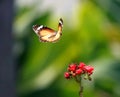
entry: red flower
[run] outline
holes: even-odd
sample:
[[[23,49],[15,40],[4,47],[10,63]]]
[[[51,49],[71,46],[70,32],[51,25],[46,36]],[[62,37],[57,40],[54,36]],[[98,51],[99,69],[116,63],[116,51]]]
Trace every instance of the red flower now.
[[[82,72],[82,69],[77,69],[75,73],[78,74],[76,75],[82,74],[83,70]]]
[[[65,72],[64,75],[65,78],[68,79],[70,78],[70,76],[69,72]]]
[[[93,72],[94,68],[91,66],[84,66],[84,71],[88,73],[90,76]]]
[[[82,62],[80,62],[78,66],[78,68],[83,69],[86,64]]]
[[[71,71],[75,72],[75,71],[77,67],[77,65],[75,64],[71,64],[70,66],[69,64],[68,71]]]
[[[64,73],[64,77],[67,79],[74,78],[78,78],[82,76],[83,75],[85,79],[86,74],[88,78],[86,79],[91,80],[90,74],[91,75],[93,73],[94,67],[90,66],[87,66],[85,63],[81,62],[79,64],[75,64],[75,63],[69,65],[67,70],[68,71]]]

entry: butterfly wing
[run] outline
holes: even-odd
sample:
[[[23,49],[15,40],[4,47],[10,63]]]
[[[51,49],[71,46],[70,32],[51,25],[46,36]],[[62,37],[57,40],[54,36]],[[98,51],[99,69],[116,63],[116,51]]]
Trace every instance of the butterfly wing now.
[[[41,29],[40,33],[39,31],[40,39],[42,42],[52,42],[53,39],[51,38],[53,37],[57,34],[55,33],[57,32],[52,29],[47,27],[43,27],[43,29]]]
[[[57,32],[52,29],[47,27],[43,27],[38,33],[40,37],[45,37],[43,36],[50,37],[56,34],[56,33]]]
[[[60,39],[60,37],[62,34],[63,20],[60,18],[58,26],[58,31],[57,32],[54,30],[50,28],[46,27],[42,25],[41,26],[37,25],[33,25],[33,29],[35,33],[39,36],[40,40],[40,41],[45,42],[55,42]]]
[[[44,25],[38,26],[39,25],[34,25],[33,28],[34,32],[39,36],[41,42],[52,42],[53,39],[56,34],[56,31],[50,28],[42,26]]]

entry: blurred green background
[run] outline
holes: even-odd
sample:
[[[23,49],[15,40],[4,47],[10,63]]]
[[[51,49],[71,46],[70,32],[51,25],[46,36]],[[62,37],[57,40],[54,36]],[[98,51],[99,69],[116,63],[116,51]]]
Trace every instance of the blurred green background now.
[[[86,64],[94,66],[95,70],[92,76],[93,80],[91,82],[85,81],[83,82],[84,88],[84,97],[120,97],[120,82],[119,84],[120,76],[120,17],[120,0],[15,0],[14,8],[15,10],[15,15],[13,27],[14,32],[13,34],[15,41],[13,49],[16,60],[17,66],[17,92],[20,97],[79,97],[78,93],[79,89],[77,83],[73,80],[66,80],[64,77],[64,73],[68,65],[73,62],[85,62]],[[58,21],[62,16],[64,23],[63,34],[60,40],[56,43],[43,43],[39,42],[38,36],[34,33],[32,29],[32,25],[36,24],[45,25],[52,28],[57,30]]]

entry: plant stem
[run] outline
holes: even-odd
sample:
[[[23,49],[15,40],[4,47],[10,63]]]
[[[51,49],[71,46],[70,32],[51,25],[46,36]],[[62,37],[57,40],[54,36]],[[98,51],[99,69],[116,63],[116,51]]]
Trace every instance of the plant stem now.
[[[79,96],[82,97],[83,97],[83,89],[82,82],[82,78],[80,78],[79,86],[80,86]]]
[[[82,77],[79,78],[79,80],[76,76],[75,78],[76,82],[78,83],[80,88],[79,92],[79,96],[82,97],[83,97],[83,90],[82,81]]]

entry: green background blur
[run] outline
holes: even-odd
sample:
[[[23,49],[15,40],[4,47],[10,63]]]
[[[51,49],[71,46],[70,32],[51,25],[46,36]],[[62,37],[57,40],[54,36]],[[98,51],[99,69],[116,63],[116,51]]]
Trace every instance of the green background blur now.
[[[90,81],[83,81],[84,89],[84,97],[120,97],[120,65],[120,0],[15,0],[14,8],[15,10],[15,15],[13,27],[14,32],[13,34],[15,41],[13,49],[16,60],[17,66],[17,92],[20,97],[79,97],[78,93],[79,89],[78,84],[73,80],[66,80],[64,77],[64,73],[69,63],[78,62],[85,62],[86,64],[94,66],[95,70],[92,76],[93,80],[89,82]],[[56,30],[57,30],[58,22],[59,18],[62,18],[64,22],[63,34],[60,40],[56,43],[43,43],[39,42],[38,36],[33,32],[32,27],[35,24],[46,25]]]

